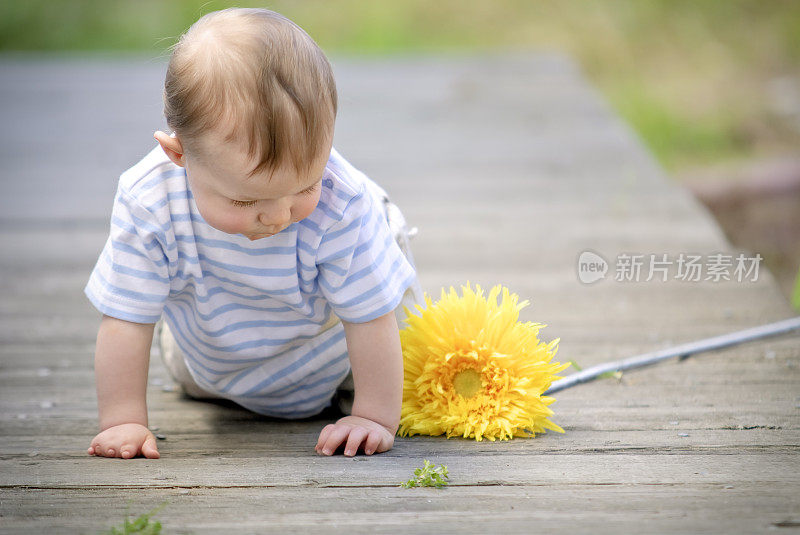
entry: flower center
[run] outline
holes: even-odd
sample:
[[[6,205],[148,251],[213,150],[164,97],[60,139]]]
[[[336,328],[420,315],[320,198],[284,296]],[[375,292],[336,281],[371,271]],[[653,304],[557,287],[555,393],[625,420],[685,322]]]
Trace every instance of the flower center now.
[[[458,394],[466,398],[472,397],[482,386],[481,376],[474,368],[467,368],[456,374],[453,380],[453,387]]]

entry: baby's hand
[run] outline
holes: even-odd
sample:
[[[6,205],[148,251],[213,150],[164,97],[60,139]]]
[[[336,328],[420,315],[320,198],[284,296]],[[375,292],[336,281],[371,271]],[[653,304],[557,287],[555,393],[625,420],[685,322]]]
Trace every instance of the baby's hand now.
[[[87,451],[89,455],[93,455],[109,457],[120,457],[126,459],[135,457],[140,453],[147,458],[157,459],[161,457],[157,450],[155,437],[147,427],[139,424],[132,423],[113,426],[96,435]]]
[[[364,453],[368,455],[388,451],[393,447],[394,435],[382,425],[371,420],[355,416],[346,416],[341,418],[334,424],[329,424],[322,429],[315,449],[318,454],[332,455],[342,443],[346,442],[344,452],[345,456],[354,456],[362,444]]]

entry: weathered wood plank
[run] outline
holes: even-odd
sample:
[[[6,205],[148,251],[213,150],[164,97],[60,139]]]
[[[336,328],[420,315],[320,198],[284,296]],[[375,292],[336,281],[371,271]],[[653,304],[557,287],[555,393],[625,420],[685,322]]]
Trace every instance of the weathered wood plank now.
[[[582,429],[569,431],[569,435],[548,432],[533,439],[518,439],[493,443],[489,441],[478,442],[456,438],[432,437],[396,437],[399,454],[412,457],[418,450],[430,455],[462,455],[466,456],[548,454],[619,454],[636,453],[642,455],[707,455],[767,453],[800,453],[800,429],[770,429],[765,426],[752,428],[710,429],[691,428],[679,421],[670,421],[661,429],[618,431],[612,437],[600,431]],[[319,431],[328,421],[320,421],[301,424],[252,425],[246,432],[239,426],[234,430],[175,431],[160,426],[156,432],[166,434],[166,441],[159,442],[172,459],[191,460],[217,456],[268,457],[310,457]],[[44,437],[33,434],[10,435],[5,437],[0,459],[8,461],[34,460],[39,461],[68,458],[83,458],[91,437],[74,434],[53,434]]]
[[[193,487],[266,486],[305,486],[328,487],[353,486],[393,486],[409,478],[423,462],[413,441],[402,441],[390,452],[374,456],[359,456],[355,458],[314,456],[313,443],[308,445],[309,456],[248,456],[241,452],[226,454],[196,453],[189,457],[185,451],[180,457],[168,455],[168,442],[161,443],[166,455],[157,460],[140,458],[126,460],[95,457],[50,459],[0,460],[0,470],[3,474],[2,487],[171,486]],[[797,484],[797,451],[736,454],[688,454],[643,455],[637,452],[623,455],[598,453],[541,454],[531,447],[524,456],[490,452],[481,455],[439,454],[431,461],[448,466],[453,484],[468,485],[565,485],[585,483],[647,485],[694,483],[735,484],[740,483]]]
[[[609,435],[627,431],[658,431],[675,429],[676,433],[694,433],[701,430],[748,429],[759,428],[791,431],[800,429],[796,419],[787,417],[782,413],[769,414],[754,409],[744,413],[737,411],[724,412],[723,419],[709,417],[708,413],[718,409],[705,407],[690,414],[682,414],[666,411],[650,414],[640,414],[641,408],[632,407],[624,413],[609,415],[609,411],[598,409],[585,416],[557,412],[552,420],[566,430],[566,440],[571,440],[572,433],[582,431],[593,431],[601,433],[595,438],[599,442],[609,439]],[[82,452],[90,441],[99,431],[96,421],[96,410],[76,411],[68,416],[50,418],[21,412],[13,419],[3,421],[0,428],[4,434],[36,437],[40,441],[45,441],[46,437],[63,435],[77,437],[76,447]],[[159,427],[164,434],[171,436],[196,434],[201,436],[220,434],[223,438],[242,430],[259,425],[246,418],[238,419],[234,418],[244,409],[233,408],[229,411],[217,412],[210,403],[206,411],[198,414],[191,411],[184,412],[182,418],[198,418],[192,425],[181,425],[181,417],[151,409],[149,425]],[[332,417],[315,424],[317,430],[336,419]],[[284,429],[285,422],[275,423],[279,429]],[[754,438],[753,446],[760,445],[758,438]],[[676,420],[680,424],[670,424]],[[469,440],[465,444],[474,444]],[[268,422],[261,422],[265,427]]]
[[[138,515],[166,502],[165,507],[154,516],[164,525],[164,533],[305,533],[322,528],[351,533],[453,533],[496,532],[500,526],[507,532],[675,533],[757,533],[773,529],[787,522],[798,521],[797,503],[790,498],[791,486],[779,483],[766,487],[757,483],[742,482],[733,484],[687,482],[679,484],[666,483],[647,486],[646,494],[636,485],[579,484],[519,486],[453,486],[446,489],[354,488],[276,487],[212,488],[126,488],[4,490],[4,515],[0,532],[54,531],[91,533],[121,524],[126,513]],[[233,522],[231,511],[240,511]]]
[[[626,412],[639,412],[656,420],[664,415],[683,416],[689,417],[701,414],[711,406],[724,413],[717,415],[716,421],[722,422],[726,413],[738,411],[784,415],[788,418],[800,418],[797,396],[790,393],[774,392],[764,392],[753,398],[743,400],[732,393],[716,397],[704,392],[703,388],[709,386],[697,383],[681,384],[618,383],[615,379],[603,379],[597,384],[583,389],[582,395],[562,393],[551,407],[560,417],[569,416],[583,420],[581,412],[586,411],[593,416],[598,413],[606,413],[609,420]],[[93,384],[87,381],[86,386],[82,388],[49,387],[39,395],[20,399],[30,387],[3,387],[3,414],[10,414],[19,410],[30,410],[29,414],[44,417],[64,417],[71,411],[80,411],[83,418],[95,408]],[[152,409],[164,416],[177,414],[176,421],[180,421],[179,414],[185,410],[191,413],[216,412],[229,412],[228,407],[216,409],[213,403],[185,398],[177,391],[165,392],[162,387],[150,387],[148,399]],[[225,401],[233,412],[239,407],[231,402]],[[714,414],[708,414],[708,421],[715,422]]]

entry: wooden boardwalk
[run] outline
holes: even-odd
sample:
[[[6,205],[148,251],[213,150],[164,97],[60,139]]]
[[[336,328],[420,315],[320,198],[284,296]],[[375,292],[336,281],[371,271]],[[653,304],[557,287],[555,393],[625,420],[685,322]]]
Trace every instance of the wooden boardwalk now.
[[[164,127],[160,114],[161,61],[142,59],[42,59],[6,56],[0,62],[0,304],[0,533],[92,533],[122,522],[127,505],[136,515],[168,502],[157,515],[167,533],[241,533],[339,531],[362,533],[435,532],[752,533],[800,525],[800,345],[796,336],[750,344],[579,386],[556,395],[554,419],[567,433],[495,443],[427,437],[398,438],[392,452],[370,457],[316,457],[312,446],[327,418],[287,423],[260,417],[226,402],[192,402],[175,391],[157,355],[150,360],[149,422],[167,437],[159,443],[161,460],[88,457],[85,449],[98,430],[92,352],[99,316],[81,292],[104,241],[117,176],[153,146],[152,131]],[[709,215],[687,194],[669,181],[628,128],[619,121],[567,59],[547,55],[495,57],[335,60],[341,99],[336,148],[385,187],[420,232],[413,245],[424,289],[438,296],[441,286],[502,283],[531,303],[522,319],[546,323],[543,338],[562,338],[557,358],[586,366],[789,317],[791,310],[763,268],[756,282],[656,280],[633,282],[614,281],[619,254],[735,254]],[[443,490],[398,488],[425,459],[449,465],[452,484]],[[607,279],[588,286],[578,280],[575,262],[585,249],[601,254],[610,264]]]

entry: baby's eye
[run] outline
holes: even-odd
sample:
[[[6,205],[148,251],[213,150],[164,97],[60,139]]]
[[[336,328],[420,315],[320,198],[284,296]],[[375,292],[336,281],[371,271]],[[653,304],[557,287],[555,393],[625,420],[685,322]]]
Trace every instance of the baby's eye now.
[[[319,184],[319,182],[316,183],[310,187],[300,192],[301,195],[309,195],[313,194]]]
[[[258,201],[247,201],[231,200],[231,202],[234,206],[243,207],[247,207],[255,205]]]

